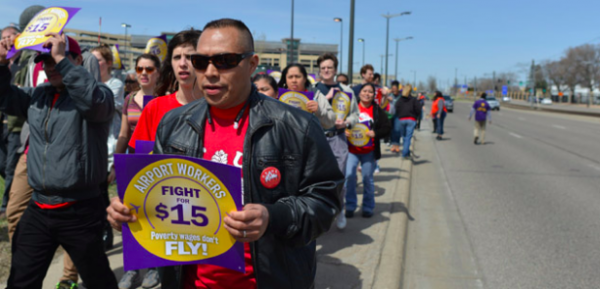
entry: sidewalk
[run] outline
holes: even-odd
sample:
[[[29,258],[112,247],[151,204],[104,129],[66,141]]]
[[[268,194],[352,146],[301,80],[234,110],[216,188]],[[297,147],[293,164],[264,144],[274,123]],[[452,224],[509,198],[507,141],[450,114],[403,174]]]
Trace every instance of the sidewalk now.
[[[391,288],[400,288],[403,270],[404,246],[408,213],[406,205],[409,197],[410,175],[412,168],[412,162],[403,160],[399,157],[390,153],[387,146],[382,145],[382,158],[379,162],[382,171],[375,176],[376,202],[374,216],[369,219],[362,218],[359,211],[353,219],[348,219],[347,227],[341,232],[334,224],[329,232],[319,239],[317,247],[318,262],[316,282],[316,289],[329,288]],[[362,191],[361,183],[358,192]],[[359,203],[362,199],[359,194]]]
[[[398,156],[391,154],[387,146],[382,144],[382,158],[379,162],[382,171],[375,176],[376,199],[376,205],[373,218],[368,219],[362,218],[359,210],[353,219],[348,219],[348,226],[342,231],[338,230],[334,223],[331,230],[317,241],[317,256],[318,263],[316,281],[316,288],[342,288],[346,289],[355,288],[400,288],[402,275],[402,265],[407,219],[407,211],[406,206],[409,197],[410,173],[412,169],[412,162],[403,160]],[[123,274],[122,246],[120,233],[115,232],[115,248],[108,252],[109,260],[118,281]],[[63,262],[63,254],[57,254],[51,265],[45,278],[43,288],[54,288],[62,274]],[[362,198],[362,185],[359,180],[359,205]],[[145,270],[141,270],[141,275],[145,275]]]

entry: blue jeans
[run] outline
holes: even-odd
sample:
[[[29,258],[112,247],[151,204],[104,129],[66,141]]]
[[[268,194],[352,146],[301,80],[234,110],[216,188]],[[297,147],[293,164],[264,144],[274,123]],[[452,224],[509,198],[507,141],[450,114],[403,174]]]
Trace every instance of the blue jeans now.
[[[402,137],[403,143],[402,157],[408,157],[410,154],[410,150],[411,140],[413,136],[414,130],[416,125],[416,121],[410,120],[399,120],[400,132],[400,136]]]
[[[346,211],[354,212],[357,207],[357,195],[356,191],[357,181],[357,167],[360,161],[362,167],[363,187],[363,197],[362,212],[373,213],[374,207],[375,206],[374,195],[375,190],[373,176],[375,168],[375,161],[374,152],[370,152],[365,154],[355,154],[349,153],[346,168],[346,179],[345,183],[346,189]]]
[[[399,117],[395,116],[392,118],[392,125],[391,140],[391,144],[399,146],[400,144],[400,136],[401,138],[400,132],[401,130]]]
[[[439,135],[443,135],[444,133],[443,127],[444,125],[444,121],[446,117],[446,112],[442,112],[440,117],[436,119],[437,121],[437,134]]]

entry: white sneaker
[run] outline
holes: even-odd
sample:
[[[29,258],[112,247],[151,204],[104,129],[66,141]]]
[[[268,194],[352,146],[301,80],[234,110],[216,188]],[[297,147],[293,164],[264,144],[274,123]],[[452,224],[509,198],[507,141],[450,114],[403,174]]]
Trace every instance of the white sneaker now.
[[[343,211],[338,215],[336,225],[339,230],[343,230],[346,226],[347,225],[347,221],[345,215],[344,216],[344,211]]]

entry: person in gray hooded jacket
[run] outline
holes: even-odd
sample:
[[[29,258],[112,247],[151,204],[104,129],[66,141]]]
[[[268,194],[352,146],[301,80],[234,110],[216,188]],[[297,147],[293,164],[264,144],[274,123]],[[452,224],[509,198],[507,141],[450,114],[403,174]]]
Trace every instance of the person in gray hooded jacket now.
[[[106,179],[107,153],[107,140],[111,121],[115,110],[112,92],[106,85],[98,82],[82,66],[81,50],[76,40],[52,32],[43,46],[51,51],[37,55],[34,62],[42,62],[49,82],[34,88],[19,88],[10,84],[11,74],[7,66],[7,53],[13,44],[8,40],[0,41],[0,110],[8,114],[27,118],[31,131],[28,150],[28,179],[33,191],[32,200],[17,226],[12,242],[12,260],[7,288],[41,288],[46,271],[58,246],[62,246],[72,258],[88,288],[117,288],[116,279],[109,266],[102,242],[102,229],[105,207],[101,201],[99,184]]]

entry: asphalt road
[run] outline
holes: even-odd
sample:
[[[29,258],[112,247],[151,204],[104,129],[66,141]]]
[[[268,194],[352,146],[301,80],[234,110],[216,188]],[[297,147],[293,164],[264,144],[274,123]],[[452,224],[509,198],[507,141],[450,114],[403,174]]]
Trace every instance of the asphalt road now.
[[[445,140],[435,141],[431,133],[422,131],[418,133],[417,154],[422,154],[415,165],[409,209],[415,218],[409,225],[404,288],[600,288],[600,208],[600,119],[596,119],[505,109],[493,113],[493,124],[487,127],[486,145],[473,145],[473,123],[467,120],[471,104],[456,102],[454,112],[447,117]]]

